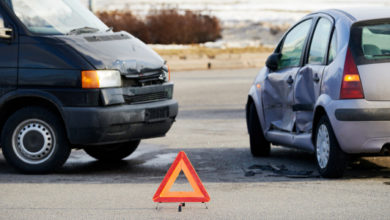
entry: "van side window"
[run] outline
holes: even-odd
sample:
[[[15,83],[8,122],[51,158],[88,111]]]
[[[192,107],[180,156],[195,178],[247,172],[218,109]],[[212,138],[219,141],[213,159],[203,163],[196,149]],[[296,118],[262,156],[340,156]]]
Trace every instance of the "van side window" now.
[[[5,22],[2,14],[0,11],[0,28],[4,28],[5,26]]]
[[[325,64],[326,60],[326,55],[328,48],[331,31],[332,27],[332,24],[328,19],[322,18],[318,21],[312,40],[309,53],[308,62],[310,64],[314,64],[321,65]]]
[[[281,58],[279,62],[278,69],[282,69],[286,67],[296,67],[300,65],[301,56],[305,45],[305,41],[311,26],[312,22],[312,20],[311,19],[302,22],[292,29],[287,35],[284,40],[283,45],[281,49]]]
[[[1,12],[0,13],[0,41],[1,43],[5,43],[5,41],[4,40],[8,38],[9,33],[6,32],[9,31],[6,27],[4,18]],[[8,44],[8,41],[7,42]]]
[[[333,62],[334,59],[337,53],[337,40],[336,31],[334,31],[332,37],[329,50],[328,59],[328,64],[332,62]]]

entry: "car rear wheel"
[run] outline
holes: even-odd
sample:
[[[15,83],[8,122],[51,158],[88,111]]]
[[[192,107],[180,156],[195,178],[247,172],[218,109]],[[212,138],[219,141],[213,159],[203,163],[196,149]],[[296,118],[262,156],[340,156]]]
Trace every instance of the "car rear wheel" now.
[[[340,148],[332,128],[327,116],[322,116],[319,121],[316,128],[315,151],[318,168],[321,175],[326,178],[337,178],[342,176],[346,167],[347,161],[347,156]]]
[[[42,107],[26,107],[17,111],[11,115],[4,125],[1,136],[2,138],[1,143],[4,156],[9,163],[18,170],[25,173],[47,173],[63,165],[69,156],[71,149],[69,146],[62,123],[58,116],[52,112]]]
[[[261,126],[257,113],[256,108],[254,103],[249,104],[249,112],[248,110],[247,120],[248,130],[250,142],[250,148],[251,152],[254,157],[268,156],[270,153],[270,143],[265,139]]]
[[[128,156],[134,152],[138,146],[140,142],[140,140],[135,140],[137,141],[132,141],[123,143],[106,145],[102,146],[93,146],[84,148],[85,152],[89,155],[96,159],[103,161],[118,161]]]

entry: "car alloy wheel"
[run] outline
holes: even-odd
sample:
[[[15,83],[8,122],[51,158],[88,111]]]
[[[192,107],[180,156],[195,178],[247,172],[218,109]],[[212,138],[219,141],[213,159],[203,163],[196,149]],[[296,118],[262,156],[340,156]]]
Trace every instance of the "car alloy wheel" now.
[[[326,167],[327,165],[329,160],[330,142],[329,137],[329,133],[327,127],[323,124],[322,124],[319,129],[317,134],[316,153],[318,163],[321,169],[327,168]]]
[[[319,120],[315,130],[314,129],[315,134],[314,137],[316,138],[314,142],[316,146],[315,147],[315,152],[317,163],[321,176],[327,178],[337,178],[342,176],[346,167],[348,160],[348,155],[343,152],[340,147],[337,140],[333,130],[330,122],[327,116],[323,115]]]

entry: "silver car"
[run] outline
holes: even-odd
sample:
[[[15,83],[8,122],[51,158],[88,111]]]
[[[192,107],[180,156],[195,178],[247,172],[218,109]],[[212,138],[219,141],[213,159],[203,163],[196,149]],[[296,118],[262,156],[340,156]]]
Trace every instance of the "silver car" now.
[[[390,146],[390,8],[356,8],[345,10],[325,10],[307,15],[285,34],[276,48],[266,61],[266,65],[257,76],[250,90],[246,107],[247,123],[250,140],[250,148],[253,156],[267,156],[270,152],[270,144],[287,146],[310,151],[315,153],[320,174],[324,177],[341,177],[347,164],[348,154],[388,154]]]

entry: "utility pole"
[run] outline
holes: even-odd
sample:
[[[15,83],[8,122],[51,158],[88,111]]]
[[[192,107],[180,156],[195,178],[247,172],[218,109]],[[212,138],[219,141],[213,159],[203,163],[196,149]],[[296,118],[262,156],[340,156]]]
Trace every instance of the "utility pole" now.
[[[91,12],[94,12],[94,1],[92,0],[88,0],[88,7]]]

